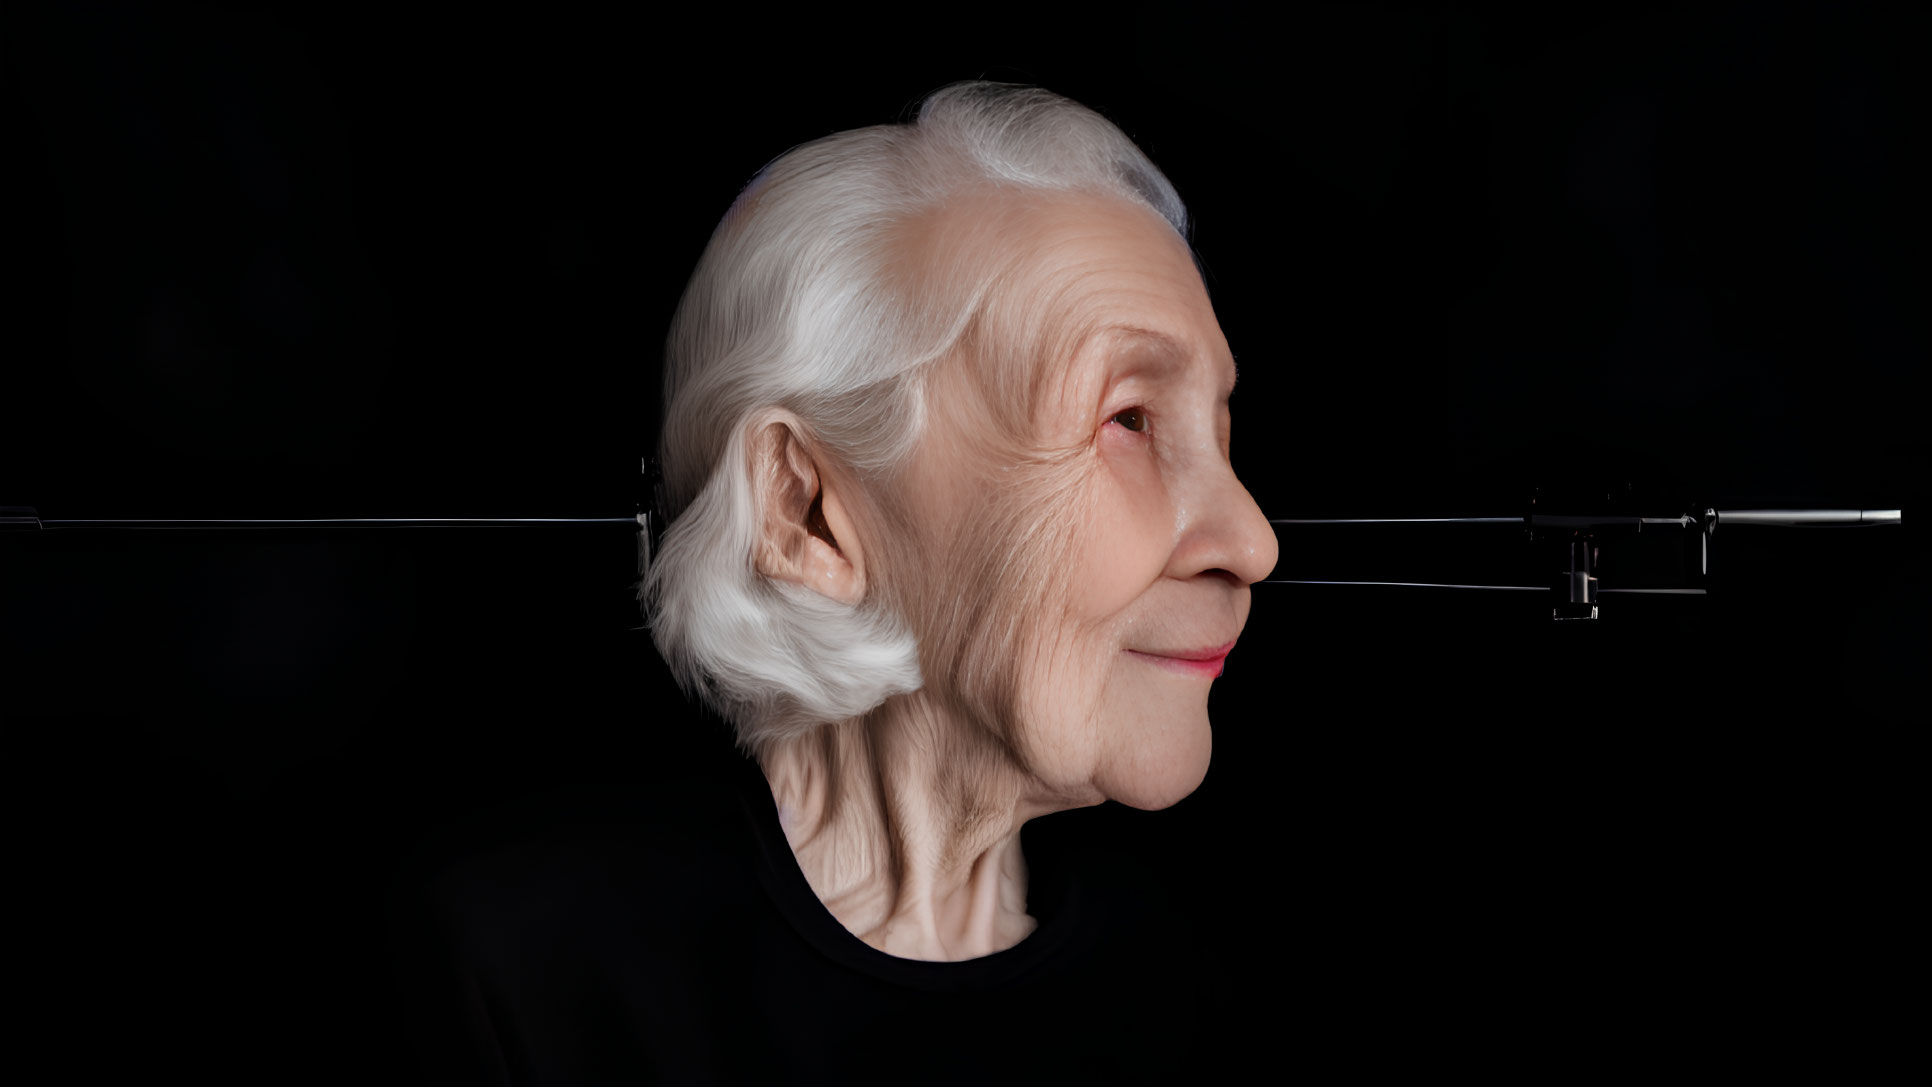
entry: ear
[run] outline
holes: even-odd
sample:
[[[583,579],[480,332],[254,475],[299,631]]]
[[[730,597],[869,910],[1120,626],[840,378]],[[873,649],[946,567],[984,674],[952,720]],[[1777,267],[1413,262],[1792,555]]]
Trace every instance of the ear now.
[[[857,604],[865,592],[865,571],[856,524],[851,516],[854,484],[832,470],[828,460],[804,440],[795,417],[784,417],[761,426],[750,444],[752,477],[760,487],[763,513],[755,566],[764,576],[799,583],[845,604]]]

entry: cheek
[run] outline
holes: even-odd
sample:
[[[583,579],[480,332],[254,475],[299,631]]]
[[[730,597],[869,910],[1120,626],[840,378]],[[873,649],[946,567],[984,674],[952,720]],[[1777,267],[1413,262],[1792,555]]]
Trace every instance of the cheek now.
[[[1112,618],[1133,603],[1159,578],[1172,545],[1172,511],[1160,479],[1144,450],[1103,450],[1103,468],[1095,477],[1094,492],[1076,551],[1074,610],[1077,617],[1090,622]]]
[[[1135,677],[1123,672],[1122,642],[1124,625],[1136,621],[1135,605],[1163,573],[1171,548],[1173,514],[1158,476],[1144,453],[1138,463],[1129,457],[1123,467],[1106,463],[1096,475],[1067,558],[1069,607],[1064,626],[1056,624],[1054,645],[1036,656],[1027,696],[1037,720],[1059,722],[1053,743],[1070,745],[1054,757],[1088,758],[1113,728],[1147,713],[1145,684],[1121,682]]]

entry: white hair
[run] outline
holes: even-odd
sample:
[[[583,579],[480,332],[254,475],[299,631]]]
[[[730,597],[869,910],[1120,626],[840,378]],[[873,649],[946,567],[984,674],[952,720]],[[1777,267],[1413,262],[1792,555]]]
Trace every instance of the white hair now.
[[[918,647],[904,619],[875,598],[850,607],[799,585],[766,577],[754,567],[765,513],[748,461],[750,439],[775,407],[795,414],[821,448],[865,480],[891,479],[924,432],[925,395],[918,374],[957,345],[992,283],[955,284],[915,305],[887,272],[894,229],[959,193],[985,185],[1112,194],[1150,207],[1186,238],[1187,214],[1172,185],[1117,126],[1087,107],[1040,88],[966,80],[925,97],[914,120],[841,132],[795,147],[760,170],[728,210],[695,268],[669,328],[664,367],[664,416],[658,447],[670,520],[656,556],[642,532],[638,593],[653,639],[681,688],[733,724],[739,747],[759,755],[817,725],[867,713],[891,696],[921,688]]]

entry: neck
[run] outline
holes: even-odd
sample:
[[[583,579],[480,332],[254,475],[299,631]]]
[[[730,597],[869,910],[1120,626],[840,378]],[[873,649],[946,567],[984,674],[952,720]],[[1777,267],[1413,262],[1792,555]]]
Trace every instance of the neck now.
[[[1026,912],[1027,866],[1019,845],[1023,823],[1047,812],[1093,803],[1054,795],[1026,771],[1009,747],[991,732],[940,710],[924,691],[890,699],[873,713],[819,728],[760,759],[793,852],[815,893],[840,923],[871,946],[901,958],[946,962],[975,958],[1014,946],[1038,926]]]

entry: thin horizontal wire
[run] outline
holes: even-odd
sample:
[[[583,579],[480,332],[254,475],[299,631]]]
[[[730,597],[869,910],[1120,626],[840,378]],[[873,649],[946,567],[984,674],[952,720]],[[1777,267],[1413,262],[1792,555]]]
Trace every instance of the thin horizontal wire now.
[[[86,528],[111,527],[144,528],[255,528],[376,525],[381,526],[425,526],[453,525],[468,527],[492,527],[528,524],[551,524],[638,523],[635,517],[617,518],[340,518],[332,519],[118,519],[100,520],[46,519],[39,522],[43,528],[79,527]]]
[[[1470,517],[1414,518],[1352,519],[1270,519],[1270,524],[1355,524],[1378,523],[1504,523],[1521,524],[1525,519],[1521,516],[1513,517]]]
[[[1267,579],[1261,583],[1268,584],[1360,585],[1381,586],[1458,588],[1463,589],[1487,589],[1552,592],[1552,586],[1524,586],[1460,584],[1420,583],[1376,581],[1329,581],[1307,580]]]
[[[636,517],[603,518],[340,518],[318,519],[39,519],[42,527],[126,526],[267,527],[287,525],[405,525],[456,524],[475,525],[635,523]],[[1748,511],[1718,511],[1719,519],[1732,518],[1734,522],[1770,524],[1831,523],[1901,523],[1899,510],[1752,510]],[[1478,523],[1523,524],[1526,517],[1499,517],[1377,518],[1335,519],[1270,519],[1270,524]],[[1691,517],[1682,516],[1671,518],[1634,518],[1643,523],[1690,523]]]
[[[1266,579],[1262,584],[1296,584],[1351,585],[1406,587],[1432,587],[1470,589],[1486,589],[1528,591],[1554,591],[1554,586],[1514,586],[1373,581],[1333,581]],[[1596,592],[1702,595],[1708,595],[1707,590],[1674,588],[1601,588]]]
[[[263,528],[317,526],[426,526],[449,525],[489,527],[531,524],[600,524],[637,523],[636,516],[603,518],[341,518],[319,519],[34,519],[41,528]],[[1719,523],[1774,525],[1827,524],[1902,524],[1899,510],[1742,510],[1717,512]],[[1507,517],[1372,518],[1336,519],[1270,519],[1270,524],[1291,525],[1427,523],[1526,524],[1529,518]],[[1639,523],[1676,523],[1687,527],[1695,523],[1688,515],[1675,518],[1631,518]]]
[[[1762,509],[1758,510],[1715,510],[1719,523],[1767,525],[1827,525],[1902,524],[1902,511],[1895,509]],[[1524,524],[1529,518],[1516,517],[1477,517],[1342,519],[1270,519],[1271,524],[1458,523],[1497,523]],[[1538,515],[1532,519],[1547,524],[1673,523],[1685,527],[1696,527],[1697,519],[1687,514],[1674,517],[1655,517]]]

